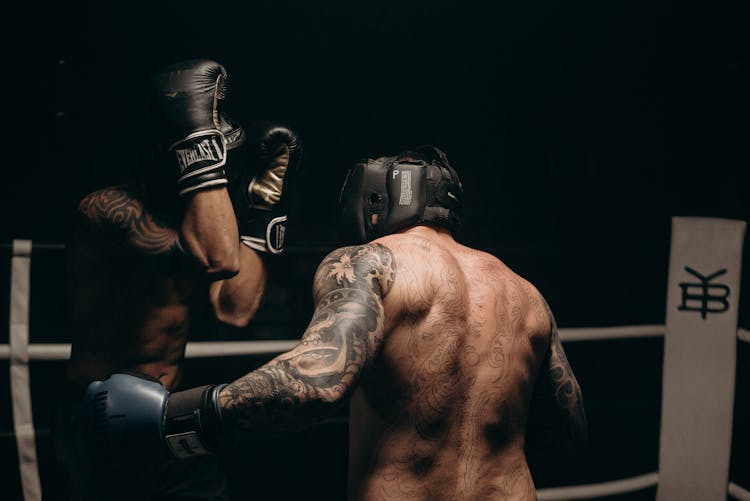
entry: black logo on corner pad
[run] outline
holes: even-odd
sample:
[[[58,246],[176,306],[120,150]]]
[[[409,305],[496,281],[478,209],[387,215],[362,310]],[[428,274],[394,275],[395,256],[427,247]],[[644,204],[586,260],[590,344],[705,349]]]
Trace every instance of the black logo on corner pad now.
[[[682,292],[682,301],[678,308],[681,311],[695,311],[701,313],[701,318],[705,319],[708,313],[723,313],[729,309],[729,303],[727,299],[730,294],[730,289],[727,285],[721,284],[711,283],[711,281],[727,272],[726,268],[720,270],[708,275],[704,275],[686,265],[684,269],[689,273],[697,278],[698,282],[682,282],[678,283]]]

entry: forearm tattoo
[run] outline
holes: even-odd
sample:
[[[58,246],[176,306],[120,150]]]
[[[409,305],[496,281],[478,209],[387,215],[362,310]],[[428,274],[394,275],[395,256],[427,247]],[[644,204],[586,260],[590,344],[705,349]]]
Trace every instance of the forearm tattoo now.
[[[324,259],[316,273],[313,285],[315,308],[311,322],[296,347],[265,365],[230,384],[221,391],[220,400],[226,429],[245,438],[261,438],[273,433],[290,431],[311,424],[327,414],[350,393],[366,368],[371,365],[382,343],[384,317],[382,300],[388,293],[395,279],[396,267],[392,251],[378,243],[335,250]]]
[[[568,426],[571,436],[575,440],[585,440],[587,436],[587,423],[581,390],[570,366],[562,345],[556,323],[551,311],[547,305],[547,310],[551,324],[551,334],[549,354],[549,382],[553,396],[558,408],[563,411],[568,421]]]
[[[177,231],[157,222],[140,201],[136,200],[132,195],[119,188],[105,188],[89,195],[80,202],[78,210],[86,222],[99,230],[107,233],[114,239],[141,253],[150,255],[167,253],[175,250],[179,247]]]

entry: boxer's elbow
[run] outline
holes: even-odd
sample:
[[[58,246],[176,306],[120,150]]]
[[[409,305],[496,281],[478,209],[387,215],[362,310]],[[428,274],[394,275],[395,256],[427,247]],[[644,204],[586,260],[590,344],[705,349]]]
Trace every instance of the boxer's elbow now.
[[[203,274],[209,281],[213,281],[229,279],[237,275],[238,271],[230,265],[220,264],[211,264],[203,267]]]
[[[319,400],[322,407],[334,410],[339,405],[346,400],[350,393],[347,387],[343,385],[338,385],[334,387],[327,389],[321,393]]]
[[[347,397],[347,393],[340,391],[326,391],[319,392],[316,396],[306,399],[300,402],[300,407],[298,411],[298,417],[306,416],[300,421],[306,425],[311,425],[336,415],[343,407]]]
[[[212,282],[229,279],[238,275],[240,270],[239,260],[236,255],[226,254],[216,254],[209,256],[202,253],[192,252],[193,268],[197,274],[199,274]]]
[[[290,397],[305,415],[326,415],[334,411],[349,398],[355,389],[362,370],[360,364],[346,359],[345,347],[335,347],[307,339],[288,352],[279,356],[276,361],[285,382],[284,386],[292,393],[279,393],[286,398]]]
[[[240,262],[238,253],[228,249],[226,251],[214,252],[206,257],[200,264],[203,270],[204,275],[213,280],[221,280],[231,278],[239,274],[240,268]]]
[[[230,327],[237,328],[246,328],[254,317],[258,310],[260,305],[260,294],[250,298],[239,298],[233,297],[219,293],[212,301],[215,318],[221,323]]]
[[[213,316],[220,323],[231,327],[242,328],[247,327],[260,308],[264,296],[265,278],[264,274],[254,273],[252,269],[248,271],[241,271],[237,277],[227,280],[219,280],[212,282],[209,286],[209,295]]]
[[[356,384],[352,378],[346,376],[336,380],[334,384],[322,385],[325,387],[318,391],[318,404],[322,410],[323,417],[328,417],[338,412],[347,402],[356,388]]]
[[[353,389],[350,384],[348,384],[340,378],[334,376],[327,380],[321,378],[315,382],[298,380],[297,385],[299,387],[308,388],[302,394],[298,395],[301,406],[307,409],[310,414],[326,417],[337,410],[349,397]]]
[[[240,258],[238,244],[227,239],[199,239],[193,235],[183,234],[182,244],[187,254],[191,256],[198,270],[210,280],[221,280],[236,276],[240,271]]]

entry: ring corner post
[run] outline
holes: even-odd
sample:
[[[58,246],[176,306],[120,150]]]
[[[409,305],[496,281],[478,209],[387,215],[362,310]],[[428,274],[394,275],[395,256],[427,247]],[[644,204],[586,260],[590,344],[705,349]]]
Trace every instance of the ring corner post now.
[[[737,332],[742,251],[746,222],[737,220],[693,217],[673,217],[668,279],[663,372],[661,430],[660,435],[658,501],[681,499],[725,499],[727,492],[734,398]]]

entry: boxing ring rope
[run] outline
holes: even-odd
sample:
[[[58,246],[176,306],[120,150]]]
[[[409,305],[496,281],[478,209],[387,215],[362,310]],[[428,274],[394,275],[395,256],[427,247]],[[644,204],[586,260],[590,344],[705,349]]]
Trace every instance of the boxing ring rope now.
[[[297,340],[276,340],[268,341],[197,342],[187,342],[186,358],[207,358],[228,356],[273,355],[287,351],[295,346]],[[663,337],[665,325],[636,325],[632,326],[578,328],[559,328],[562,342],[598,341],[605,340],[656,337]],[[71,345],[64,343],[32,343],[27,346],[28,359],[49,361],[60,360],[67,360],[70,355]],[[738,330],[737,337],[740,342],[750,343],[750,331],[742,328]],[[0,344],[0,359],[9,359],[11,352],[10,344]]]
[[[30,297],[30,281],[29,272],[32,250],[59,251],[65,249],[63,244],[33,244],[27,240],[15,240],[13,244],[13,252],[11,258],[11,287],[10,344],[0,344],[0,359],[11,359],[11,388],[13,399],[15,433],[18,445],[19,465],[25,501],[41,501],[41,490],[36,459],[33,424],[31,420],[31,399],[28,381],[28,361],[33,360],[67,360],[70,355],[71,345],[66,343],[28,343],[28,312]],[[537,494],[539,501],[561,501],[587,499],[624,494],[659,485],[659,472],[653,472],[628,478],[599,483],[538,489]],[[274,355],[288,350],[297,344],[297,340],[274,340],[270,341],[199,342],[188,342],[186,348],[186,358],[200,358],[255,355]],[[665,324],[608,327],[560,328],[560,335],[563,342],[578,342],[656,337],[664,337],[666,330]],[[750,491],[730,481],[727,486],[727,494],[741,501],[750,501]],[[750,343],[750,331],[740,328],[737,332],[737,339],[741,342]],[[21,423],[16,422],[16,412],[20,417]]]
[[[186,349],[186,358],[206,358],[228,356],[271,355],[287,351],[295,346],[297,340],[276,340],[272,341],[243,341],[221,342],[188,342]],[[655,337],[663,337],[665,325],[636,325],[630,326],[559,329],[561,339],[566,342]],[[28,359],[33,360],[67,360],[70,355],[71,345],[64,343],[34,343],[28,345]],[[8,359],[10,354],[10,346],[6,344],[0,344],[0,359]],[[744,329],[738,332],[738,339],[750,343],[750,333]]]
[[[226,356],[271,355],[280,353],[289,350],[296,344],[296,340],[275,340],[269,341],[196,342],[187,342],[186,358],[208,358]],[[590,341],[655,337],[664,337],[665,327],[662,323],[652,325],[643,325],[608,327],[570,328],[559,328],[562,341],[567,342]],[[32,343],[27,346],[29,360],[67,360],[70,355],[71,345],[64,343]],[[750,330],[739,328],[736,336],[740,342],[750,343]],[[9,344],[0,344],[0,359],[9,359],[11,351]]]

